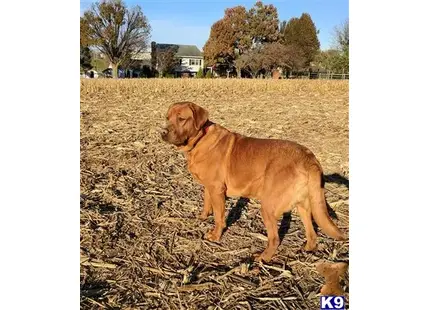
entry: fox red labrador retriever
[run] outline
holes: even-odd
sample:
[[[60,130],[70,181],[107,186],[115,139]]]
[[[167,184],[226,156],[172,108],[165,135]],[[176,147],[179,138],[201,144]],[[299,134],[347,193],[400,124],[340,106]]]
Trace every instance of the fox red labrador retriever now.
[[[316,235],[312,223],[312,217],[327,235],[337,240],[343,240],[344,236],[329,217],[325,200],[322,167],[312,152],[305,147],[291,141],[270,139],[260,139],[243,136],[211,122],[207,110],[191,102],[179,102],[171,105],[168,110],[166,127],[161,130],[161,136],[163,140],[174,145],[186,155],[189,171],[204,187],[204,208],[199,218],[206,219],[213,211],[215,223],[214,229],[206,234],[206,238],[211,241],[219,241],[225,225],[225,197],[246,197],[260,200],[262,217],[267,230],[268,244],[264,252],[257,256],[258,261],[270,261],[280,243],[277,222],[281,215],[296,207],[305,229],[307,242],[304,250],[311,251],[316,248]]]

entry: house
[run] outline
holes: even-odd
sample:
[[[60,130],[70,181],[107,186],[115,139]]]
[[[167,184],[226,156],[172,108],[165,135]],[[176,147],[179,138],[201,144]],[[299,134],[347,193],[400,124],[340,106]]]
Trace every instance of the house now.
[[[137,53],[136,53],[131,57],[133,61],[134,60],[139,61],[143,61],[144,63],[149,65],[151,60],[151,51],[149,48]]]
[[[173,73],[175,77],[180,77],[195,76],[199,69],[204,69],[204,63],[203,54],[196,45],[164,44],[153,42],[151,42],[151,47],[135,54],[131,58],[131,62],[126,65],[127,69],[125,73],[125,77],[154,76],[155,72],[157,69],[157,52],[167,51],[169,49],[173,49],[176,60],[176,64],[172,69],[171,73]]]
[[[178,58],[178,65],[174,68],[175,76],[183,76],[187,74],[192,75],[190,76],[195,76],[199,70],[204,68],[204,64],[203,53],[194,45],[178,45],[178,49],[175,55],[176,58]]]
[[[157,53],[161,51],[166,51],[171,48],[174,52],[177,63],[172,69],[172,73],[177,77],[191,76],[195,76],[199,69],[204,69],[204,63],[203,54],[196,45],[192,45],[170,44],[151,42],[151,61],[153,69],[157,70]]]

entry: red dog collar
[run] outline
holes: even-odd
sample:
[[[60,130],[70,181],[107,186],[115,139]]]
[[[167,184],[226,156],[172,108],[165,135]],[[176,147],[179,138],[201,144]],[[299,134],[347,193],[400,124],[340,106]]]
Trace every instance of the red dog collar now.
[[[204,135],[207,134],[208,131],[210,126],[214,124],[214,123],[208,120],[204,125],[203,127],[203,131]]]

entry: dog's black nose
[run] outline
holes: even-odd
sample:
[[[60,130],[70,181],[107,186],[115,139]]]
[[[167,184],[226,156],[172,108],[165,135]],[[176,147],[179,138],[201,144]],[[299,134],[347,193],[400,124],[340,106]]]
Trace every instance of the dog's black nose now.
[[[161,127],[156,130],[163,136],[166,136],[168,132],[169,131],[165,128]]]

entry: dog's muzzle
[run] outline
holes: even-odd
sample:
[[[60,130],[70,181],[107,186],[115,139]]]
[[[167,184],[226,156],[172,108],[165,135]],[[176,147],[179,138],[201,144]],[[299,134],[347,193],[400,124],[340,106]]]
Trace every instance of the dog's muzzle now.
[[[157,130],[160,134],[162,136],[166,136],[168,134],[168,130],[165,128],[158,128]]]

